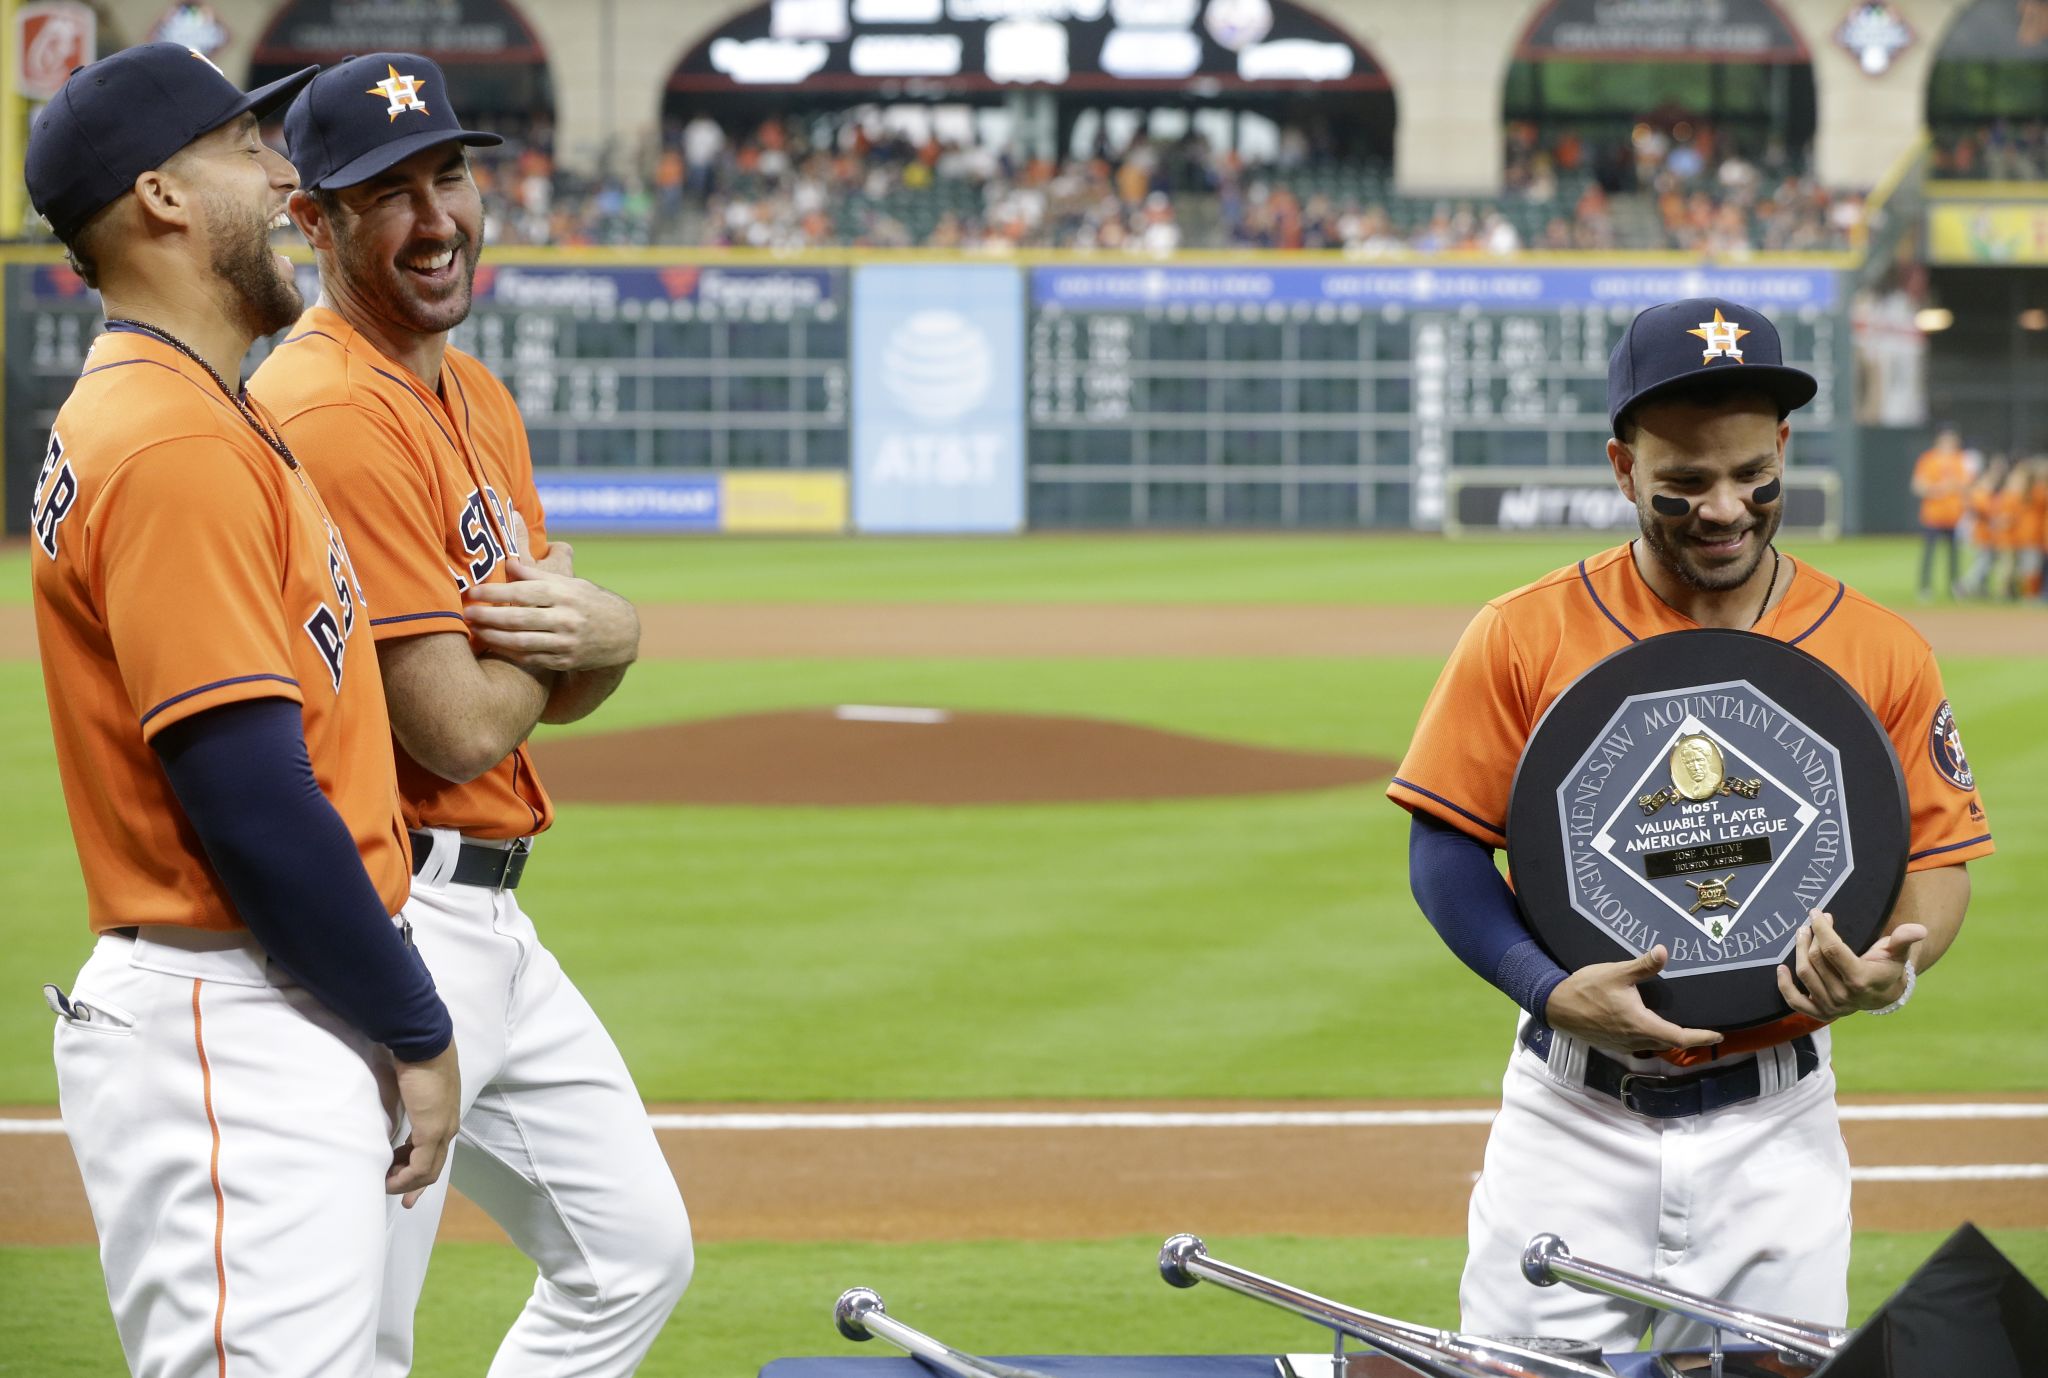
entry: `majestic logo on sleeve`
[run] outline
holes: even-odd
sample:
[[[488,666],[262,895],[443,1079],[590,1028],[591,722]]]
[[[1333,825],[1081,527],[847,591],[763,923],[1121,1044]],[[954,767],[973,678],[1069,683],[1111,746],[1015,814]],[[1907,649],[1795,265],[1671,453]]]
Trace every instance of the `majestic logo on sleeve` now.
[[[1960,790],[1971,791],[1975,788],[1974,775],[1966,757],[1950,702],[1944,699],[1935,713],[1929,733],[1929,750],[1932,761],[1943,777]]]
[[[1709,364],[1717,357],[1732,358],[1737,364],[1745,362],[1738,341],[1752,331],[1740,327],[1739,322],[1725,320],[1717,307],[1712,321],[1700,323],[1698,328],[1686,332],[1705,341],[1702,364]]]
[[[387,78],[368,89],[365,93],[383,97],[387,102],[388,122],[394,122],[400,114],[410,110],[428,115],[428,108],[419,95],[424,82],[415,76],[398,74],[394,65],[387,63]]]
[[[64,447],[58,434],[52,430],[44,458],[35,483],[31,489],[31,525],[37,545],[53,560],[57,552],[57,529],[75,504],[78,492],[76,477],[70,464],[63,460]]]

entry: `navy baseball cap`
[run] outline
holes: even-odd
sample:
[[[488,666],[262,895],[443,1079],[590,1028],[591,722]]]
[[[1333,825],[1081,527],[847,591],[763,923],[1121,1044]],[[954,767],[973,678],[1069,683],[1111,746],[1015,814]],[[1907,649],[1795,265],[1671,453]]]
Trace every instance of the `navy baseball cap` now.
[[[1760,311],[1720,298],[1692,298],[1654,306],[1637,314],[1610,357],[1608,391],[1611,425],[1618,430],[1623,414],[1641,403],[1698,389],[1726,388],[1733,383],[1754,388],[1774,398],[1785,415],[1813,400],[1819,383],[1807,372],[1785,365],[1776,327]]]
[[[157,42],[127,48],[75,70],[32,123],[24,165],[24,177],[32,204],[60,238],[68,241],[88,220],[128,191],[140,174],[158,167],[193,140],[248,112],[263,118],[292,97],[319,69],[313,66],[244,94],[209,60],[184,44]]]
[[[298,169],[303,189],[339,189],[363,182],[425,148],[452,141],[476,147],[502,144],[499,135],[462,128],[454,114],[442,68],[424,56],[393,52],[351,57],[321,72],[294,100],[283,118],[289,156]]]

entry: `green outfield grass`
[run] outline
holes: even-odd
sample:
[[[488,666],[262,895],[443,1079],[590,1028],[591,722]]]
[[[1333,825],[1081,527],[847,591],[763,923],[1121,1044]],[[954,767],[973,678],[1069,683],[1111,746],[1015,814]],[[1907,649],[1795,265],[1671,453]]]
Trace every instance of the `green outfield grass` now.
[[[855,809],[569,807],[532,868],[522,898],[621,1042],[648,1097],[675,1100],[1003,1096],[1493,1096],[1513,1014],[1495,992],[1459,967],[1415,912],[1405,878],[1405,817],[1367,787],[1277,797],[1132,805]],[[672,663],[640,665],[597,725],[614,727],[767,707],[879,701],[1094,714],[1272,745],[1399,755],[1436,666],[1401,660]],[[2033,989],[2038,879],[2048,868],[2048,743],[2038,728],[2039,663],[1963,659],[1946,668],[2003,850],[1973,870],[1978,892],[1962,942],[1917,995],[1911,1018],[1852,1022],[1841,1031],[1842,1084],[1856,1091],[2033,1091],[2048,1086],[2048,1016]],[[50,1101],[49,1021],[34,987],[74,972],[85,948],[77,870],[57,796],[35,667],[0,664],[0,767],[26,785],[0,798],[0,868],[23,916],[0,955],[0,1101]],[[1215,1037],[1193,1058],[1178,1031],[1197,1008]]]
[[[575,541],[578,571],[639,601],[778,602],[1063,602],[1427,604],[1469,607],[1587,555],[1617,538],[1494,538],[1458,541],[1401,533],[1266,535],[1034,535],[1017,538],[591,538]],[[1886,603],[1910,603],[1918,555],[1917,537],[1868,537],[1823,544],[1786,541],[1784,547]],[[27,601],[27,546],[0,551],[0,603]]]
[[[700,1247],[696,1281],[640,1372],[643,1378],[747,1378],[769,1359],[794,1355],[899,1353],[878,1341],[856,1351],[830,1325],[831,1303],[849,1285],[871,1285],[903,1320],[956,1345],[988,1356],[1042,1353],[1172,1354],[1328,1351],[1328,1332],[1260,1304],[1210,1287],[1174,1293],[1159,1280],[1152,1261],[1167,1230],[1200,1222],[1168,1222],[1158,1235],[1091,1242],[724,1244]],[[1263,1237],[1210,1237],[1216,1255],[1371,1310],[1427,1324],[1453,1326],[1463,1239]],[[121,1360],[92,1250],[0,1248],[0,1375],[119,1373]],[[498,1339],[530,1289],[531,1267],[508,1245],[466,1244],[439,1248],[420,1309],[414,1378],[473,1378],[484,1371]],[[1851,1276],[1852,1317],[1862,1319],[1924,1261],[1942,1234],[1858,1234]],[[1989,1235],[2024,1273],[2048,1278],[2048,1231],[1994,1230]]]
[[[1370,786],[1287,796],[1152,804],[934,809],[566,808],[520,895],[623,1046],[646,1096],[664,1100],[1012,1097],[1492,1097],[1508,1047],[1513,1010],[1448,955],[1407,897],[1404,817]],[[1433,602],[1460,610],[1586,552],[1585,543],[1449,544],[1415,537],[1032,538],[1015,541],[613,541],[578,543],[583,571],[642,600]],[[840,1289],[867,1282],[913,1322],[985,1352],[1262,1352],[1322,1348],[1321,1332],[1242,1299],[1159,1285],[1151,1257],[1164,1233],[1202,1221],[1161,1221],[1158,1235],[1123,1241],[885,1245],[727,1243],[702,1248],[698,1281],[643,1373],[742,1378],[780,1354],[848,1352],[827,1318]],[[1399,756],[1438,666],[1427,659],[824,661],[641,664],[589,731],[772,708],[879,702],[1101,716],[1271,746]],[[1963,939],[1900,1019],[1849,1021],[1838,1035],[1838,1073],[1848,1091],[1989,1092],[2048,1089],[2048,1015],[2037,995],[2039,883],[2048,863],[2048,735],[2040,731],[2042,661],[1953,658],[1943,666],[2003,849],[1972,871],[1977,894]],[[0,1102],[50,1102],[49,1019],[35,986],[69,979],[86,951],[79,875],[60,801],[37,666],[0,666],[0,880],[10,921],[0,961]],[[95,1259],[86,1249],[0,1249],[0,1375],[120,1371]],[[1450,1324],[1461,1239],[1212,1239],[1220,1255],[1385,1312]],[[460,1245],[441,1250],[421,1314],[420,1378],[476,1375],[529,1285],[528,1267],[508,1246]],[[1878,539],[1814,551],[1816,562],[1893,603],[1910,597],[1911,543]],[[1938,1235],[1861,1235],[1851,1287],[1860,1317],[1927,1255]],[[1994,1232],[2025,1271],[2048,1278],[2048,1230]],[[0,551],[0,603],[24,601],[26,555]],[[1211,1034],[1193,1051],[1182,1032],[1195,1010]]]

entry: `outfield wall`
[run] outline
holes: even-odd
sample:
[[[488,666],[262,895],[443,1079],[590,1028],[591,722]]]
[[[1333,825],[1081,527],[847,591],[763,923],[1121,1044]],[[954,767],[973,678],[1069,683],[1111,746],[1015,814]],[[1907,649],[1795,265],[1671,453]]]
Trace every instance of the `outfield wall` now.
[[[1859,436],[1852,423],[1853,358],[1846,274],[1829,265],[1704,268],[1667,259],[1365,262],[1310,254],[1142,262],[1053,256],[1016,262],[826,254],[790,259],[730,255],[497,251],[476,275],[476,308],[455,339],[497,371],[521,407],[552,523],[562,531],[1008,533],[1029,529],[1485,529],[1497,511],[1502,529],[1571,529],[1613,515],[1593,504],[1532,497],[1449,510],[1452,486],[1543,485],[1546,472],[1567,489],[1604,468],[1606,358],[1637,309],[1675,296],[1718,295],[1769,310],[1789,360],[1821,379],[1820,396],[1795,419],[1794,464],[1835,478],[1813,490],[1815,530],[1858,530]],[[51,422],[99,325],[98,298],[58,262],[17,256],[4,265],[6,531],[20,534]]]

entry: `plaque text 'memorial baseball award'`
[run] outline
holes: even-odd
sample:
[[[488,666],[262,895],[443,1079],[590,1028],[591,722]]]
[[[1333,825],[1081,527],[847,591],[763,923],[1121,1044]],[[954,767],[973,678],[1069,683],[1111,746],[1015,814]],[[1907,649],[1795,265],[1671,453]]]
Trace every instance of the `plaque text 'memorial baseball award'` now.
[[[1775,968],[1791,956],[1798,929],[1813,909],[1830,911],[1844,940],[1861,953],[1881,934],[1903,877],[1909,830],[1905,785],[1892,743],[1863,700],[1829,666],[1785,643],[1743,631],[1702,629],[1648,638],[1600,661],[1557,698],[1538,725],[1518,767],[1508,818],[1508,849],[1519,904],[1542,944],[1568,969],[1631,958],[1662,943],[1671,955],[1662,977],[1642,987],[1647,1005],[1680,1025],[1733,1030],[1789,1014],[1777,989]]]

